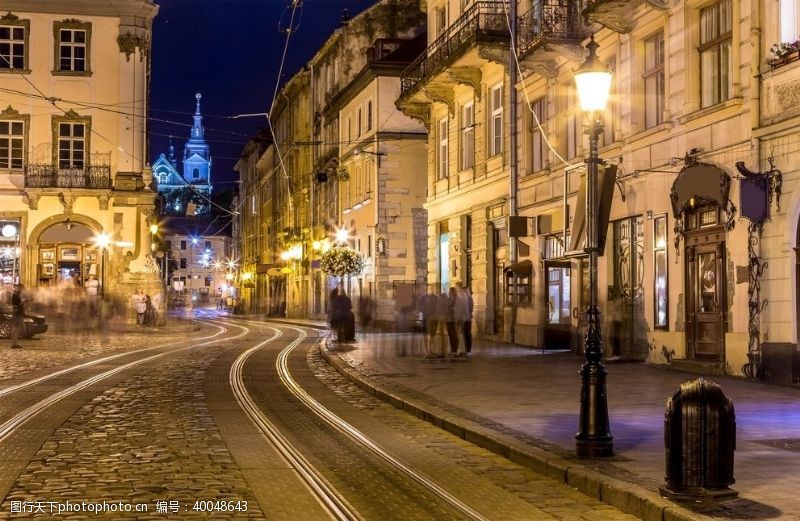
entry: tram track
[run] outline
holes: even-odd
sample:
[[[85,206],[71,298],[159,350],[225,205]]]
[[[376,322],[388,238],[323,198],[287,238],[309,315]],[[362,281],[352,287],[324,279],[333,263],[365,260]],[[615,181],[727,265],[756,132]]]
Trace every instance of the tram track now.
[[[11,416],[0,424],[0,445],[25,424],[34,417],[65,399],[79,392],[121,373],[146,363],[188,350],[242,338],[250,332],[249,328],[236,324],[229,324],[241,329],[240,333],[222,338],[215,338],[228,332],[224,323],[207,319],[203,322],[220,328],[218,332],[212,335],[198,339],[190,339],[117,354],[65,368],[4,389],[1,396],[8,397],[21,390],[39,385],[54,378],[78,371],[82,369],[93,368],[101,363],[118,361],[120,358],[145,354],[154,350],[181,344],[187,342],[193,342],[191,345],[165,351],[133,360],[81,379],[73,384],[54,392],[49,391],[32,404],[19,411],[13,412]],[[9,410],[14,407],[3,406]]]
[[[265,323],[239,320],[243,323],[260,325],[274,331],[278,338],[282,336],[281,328],[295,332],[298,336],[279,352],[275,364],[275,369],[280,380],[287,391],[317,417],[360,447],[366,450],[449,506],[464,518],[476,521],[485,521],[489,519],[420,471],[414,469],[368,436],[313,398],[294,378],[289,368],[289,357],[307,339],[307,334],[303,329],[284,324],[274,327]],[[322,473],[313,466],[297,447],[291,444],[270,419],[256,406],[243,381],[243,370],[248,358],[274,340],[274,336],[252,347],[238,356],[232,365],[229,376],[230,383],[237,400],[250,418],[294,467],[299,475],[333,519],[343,521],[363,518],[347,501],[342,494],[329,484]]]

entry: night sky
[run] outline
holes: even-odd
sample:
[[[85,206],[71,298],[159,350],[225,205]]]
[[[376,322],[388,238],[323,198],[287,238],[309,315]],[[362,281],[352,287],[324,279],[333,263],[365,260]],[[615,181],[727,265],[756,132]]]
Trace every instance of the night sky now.
[[[171,134],[179,159],[189,134],[195,105],[194,93],[201,92],[206,138],[210,145],[213,160],[212,183],[217,190],[235,186],[236,174],[232,169],[249,137],[266,124],[265,117],[230,119],[226,117],[238,114],[267,112],[272,97],[286,37],[279,27],[286,28],[291,15],[290,2],[285,0],[155,0],[161,6],[153,27],[150,141],[149,161],[154,161],[162,151],[166,153]],[[348,8],[351,17],[373,4],[375,0],[305,0],[295,16],[297,32],[292,33],[281,85],[305,64],[339,25],[341,9]]]

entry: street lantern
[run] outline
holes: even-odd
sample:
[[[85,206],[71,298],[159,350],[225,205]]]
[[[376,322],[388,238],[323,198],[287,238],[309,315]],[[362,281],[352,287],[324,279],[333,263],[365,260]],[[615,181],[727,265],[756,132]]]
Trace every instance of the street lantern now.
[[[587,46],[589,53],[586,60],[574,74],[581,108],[586,113],[590,120],[587,130],[590,144],[589,155],[585,161],[587,169],[586,216],[587,227],[586,247],[589,257],[589,303],[586,311],[588,328],[585,340],[585,361],[580,370],[581,380],[579,431],[576,436],[576,452],[579,457],[603,457],[613,455],[613,437],[610,431],[606,390],[606,370],[601,361],[603,353],[598,304],[598,257],[599,253],[598,188],[598,165],[602,162],[598,155],[598,139],[603,130],[600,113],[605,110],[609,95],[612,74],[599,60],[596,53],[598,45],[592,36]]]
[[[340,244],[344,244],[349,242],[350,235],[349,231],[345,228],[338,228],[335,232],[335,239],[336,243]]]

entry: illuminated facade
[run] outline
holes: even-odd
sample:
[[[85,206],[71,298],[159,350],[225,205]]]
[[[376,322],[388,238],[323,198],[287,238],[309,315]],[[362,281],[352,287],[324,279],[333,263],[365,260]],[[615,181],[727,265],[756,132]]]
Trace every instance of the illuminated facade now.
[[[211,172],[212,160],[209,146],[205,140],[205,132],[202,122],[202,116],[200,107],[201,93],[195,94],[196,102],[196,109],[190,134],[190,138],[185,145],[182,163],[182,176],[178,171],[178,163],[175,153],[174,147],[170,141],[168,154],[161,154],[153,163],[152,167],[153,179],[156,184],[157,190],[162,199],[162,214],[178,214],[185,215],[188,210],[187,206],[190,202],[195,205],[194,215],[206,213],[210,210],[209,198],[212,190],[211,179]]]
[[[131,0],[111,3],[100,1],[53,1],[35,2],[10,0],[3,3],[4,15],[0,15],[0,33],[8,42],[9,53],[0,56],[0,77],[7,91],[0,115],[0,198],[3,206],[0,223],[13,223],[20,233],[6,239],[18,243],[20,253],[13,277],[4,272],[4,280],[15,278],[32,287],[82,283],[89,275],[95,275],[103,285],[105,294],[131,295],[141,285],[151,294],[159,293],[158,271],[150,256],[150,236],[148,228],[154,219],[154,194],[150,187],[151,177],[144,160],[147,148],[145,127],[130,125],[129,118],[146,121],[152,20],[157,13],[157,5],[147,0]],[[131,116],[104,108],[124,106]]]

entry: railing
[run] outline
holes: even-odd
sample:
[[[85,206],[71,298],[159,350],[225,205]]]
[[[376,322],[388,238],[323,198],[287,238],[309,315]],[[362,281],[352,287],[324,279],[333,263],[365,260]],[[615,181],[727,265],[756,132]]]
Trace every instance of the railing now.
[[[521,54],[529,52],[551,41],[582,40],[582,29],[581,4],[580,0],[534,0],[532,7],[519,18],[518,33],[518,47]]]
[[[56,165],[34,165],[28,164],[25,169],[25,188],[44,188],[111,189],[111,166],[89,166],[82,168],[60,168]]]
[[[506,17],[509,7],[506,2],[480,1],[474,4],[466,11],[438,37],[428,46],[427,50],[406,68],[401,75],[401,88],[403,94],[411,89],[421,81],[430,77],[450,63],[453,58],[465,49],[481,38],[500,39],[509,39],[508,21]]]

